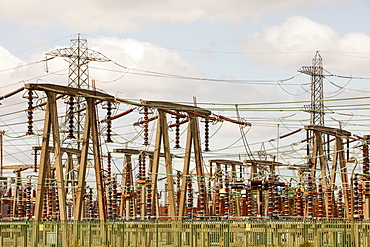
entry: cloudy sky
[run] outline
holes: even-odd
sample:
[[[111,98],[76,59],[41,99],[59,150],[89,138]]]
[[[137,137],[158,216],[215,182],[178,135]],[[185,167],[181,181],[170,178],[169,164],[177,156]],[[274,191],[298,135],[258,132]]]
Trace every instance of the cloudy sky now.
[[[254,152],[266,147],[270,153],[282,152],[273,148],[280,143],[268,141],[280,134],[284,134],[299,128],[308,123],[309,114],[302,112],[303,107],[310,98],[309,87],[310,77],[297,71],[304,65],[309,65],[317,50],[321,53],[326,75],[333,75],[324,80],[325,99],[341,99],[353,97],[368,97],[370,92],[370,2],[366,0],[317,0],[307,1],[285,0],[233,0],[229,1],[213,0],[189,1],[167,0],[149,1],[145,0],[129,1],[105,0],[55,1],[26,0],[10,1],[0,0],[0,95],[4,94],[21,87],[26,81],[42,81],[68,85],[68,63],[60,58],[41,63],[48,51],[70,46],[70,39],[75,39],[78,32],[87,40],[90,48],[107,56],[112,62],[100,63],[90,62],[90,78],[95,80],[97,88],[121,98],[138,100],[145,99],[192,103],[194,95],[199,105],[232,118],[237,118],[236,106],[241,109],[239,115],[254,125],[246,134]],[[367,104],[363,101],[345,101],[342,108],[329,110],[334,114],[325,117],[331,127],[347,126],[360,135],[369,133],[366,112],[357,112],[348,105]],[[219,134],[218,140],[212,144],[214,150],[228,150],[227,153],[241,154],[244,149],[237,126],[225,124],[220,128],[215,126],[211,129]],[[7,130],[8,139],[21,135],[4,121],[12,105],[26,109],[26,103],[19,94],[17,99],[5,101],[0,109],[1,119],[1,128]],[[306,136],[303,132],[288,141],[286,145],[299,141]],[[165,77],[159,77],[147,71],[172,75]],[[288,163],[290,146],[286,151],[286,158]],[[265,111],[250,110],[261,106]],[[7,154],[19,151],[8,148]],[[13,117],[14,123],[22,121],[17,117]],[[129,108],[123,106],[116,112]],[[228,149],[236,142],[235,149]],[[290,105],[283,102],[298,102]]]

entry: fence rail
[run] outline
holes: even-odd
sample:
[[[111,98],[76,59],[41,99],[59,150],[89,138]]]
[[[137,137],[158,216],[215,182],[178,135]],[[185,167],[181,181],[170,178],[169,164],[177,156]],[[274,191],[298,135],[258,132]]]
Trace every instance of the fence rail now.
[[[163,247],[167,246],[182,247],[232,247],[257,246],[276,247],[280,246],[293,247],[310,246],[314,247],[333,246],[338,247],[342,246],[351,247],[370,247],[370,221],[335,221],[313,220],[278,221],[268,220],[212,221],[195,220],[191,221],[108,221],[102,222],[98,221],[64,222],[49,221],[41,222],[24,221],[20,222],[0,222],[0,246],[6,247],[25,246],[43,246],[47,247],[64,246],[88,246],[95,247],[109,246],[126,247],[130,246],[143,247]]]

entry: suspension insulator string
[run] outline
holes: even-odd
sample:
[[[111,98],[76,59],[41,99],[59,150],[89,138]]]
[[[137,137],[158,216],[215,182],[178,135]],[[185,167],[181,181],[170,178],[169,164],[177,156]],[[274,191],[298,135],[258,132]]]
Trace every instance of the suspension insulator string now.
[[[340,188],[338,192],[337,210],[337,217],[339,218],[343,218],[343,195],[342,188]]]
[[[205,133],[204,131],[205,137],[205,147],[204,151],[206,152],[210,151],[209,146],[209,120],[207,117],[205,120],[204,118],[205,128]]]
[[[112,109],[112,104],[113,103],[109,102],[107,104],[107,115],[106,119],[107,127],[107,135],[106,142],[109,143],[113,142],[111,138],[112,126],[111,118],[112,112],[111,113]]]
[[[28,116],[28,128],[26,134],[28,135],[32,135],[34,134],[33,129],[33,108],[34,110],[33,103],[33,99],[34,99],[38,98],[37,94],[32,91],[34,90],[28,90],[28,95],[25,95],[25,94],[21,97],[28,99],[27,118]]]
[[[74,132],[74,106],[75,102],[74,101],[74,97],[72,96],[70,96],[68,102],[69,107],[68,109],[69,129],[68,128],[69,133],[67,137],[67,138],[71,139],[75,139]]]
[[[148,144],[149,146],[149,141],[148,143],[149,137],[148,139],[149,134],[148,131],[149,133],[148,126],[149,126],[148,121],[148,116],[149,112],[148,111],[148,107],[144,107],[144,113],[143,111],[144,117],[144,141],[143,145],[147,146]]]
[[[180,117],[178,116],[174,117],[176,118],[175,135],[175,147],[173,148],[177,149],[180,148]]]
[[[192,183],[192,179],[189,175],[187,178],[187,191],[188,195],[186,215],[188,218],[192,218],[193,216],[193,192]]]
[[[34,172],[37,172],[37,168],[38,162],[37,155],[39,155],[39,151],[38,150],[34,150],[34,154],[33,152],[34,158]]]

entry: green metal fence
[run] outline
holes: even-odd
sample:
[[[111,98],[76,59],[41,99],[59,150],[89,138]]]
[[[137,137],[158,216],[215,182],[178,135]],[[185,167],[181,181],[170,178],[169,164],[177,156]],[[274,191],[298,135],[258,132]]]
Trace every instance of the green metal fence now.
[[[277,221],[266,220],[214,221],[195,220],[191,221],[155,221],[110,221],[102,222],[98,221],[64,222],[49,221],[45,222],[0,222],[0,246],[4,247],[27,246],[45,246],[49,247],[60,246],[110,246],[125,247],[129,246],[142,247],[186,246],[203,247],[214,247],[219,246],[223,247],[266,246],[306,247],[310,246],[321,247],[326,246],[345,247],[370,247],[370,221],[337,221],[311,220]]]

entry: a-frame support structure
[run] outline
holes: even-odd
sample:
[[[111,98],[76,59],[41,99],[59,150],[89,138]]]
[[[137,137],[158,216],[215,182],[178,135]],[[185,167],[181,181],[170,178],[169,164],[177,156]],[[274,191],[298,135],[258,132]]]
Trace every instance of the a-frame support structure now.
[[[58,118],[57,106],[56,101],[56,93],[51,91],[46,91],[47,99],[46,109],[44,123],[44,129],[42,143],[41,155],[39,169],[39,175],[37,187],[37,193],[35,205],[34,215],[35,221],[40,221],[42,214],[42,209],[44,198],[44,188],[48,167],[47,167],[50,163],[50,154],[49,149],[50,135],[53,136],[56,177],[58,196],[60,211],[60,220],[64,221],[67,220],[66,205],[65,191],[63,171],[62,158],[61,146],[59,129]]]
[[[152,183],[151,190],[155,194],[157,190],[157,185],[156,181],[158,180],[159,162],[160,155],[162,143],[163,142],[164,153],[165,157],[165,164],[167,181],[168,189],[168,197],[169,207],[168,205],[169,216],[175,217],[176,215],[175,195],[174,194],[175,192],[173,179],[172,162],[170,150],[170,144],[169,139],[167,122],[166,113],[162,110],[158,108],[158,115],[154,153],[151,179]]]
[[[343,138],[347,138],[348,139],[351,135],[351,133],[345,130],[332,128],[328,127],[318,126],[304,126],[305,129],[314,132],[314,143],[310,167],[312,173],[312,177],[315,178],[316,176],[317,164],[319,160],[320,162],[321,181],[323,186],[324,191],[330,190],[329,191],[333,192],[335,188],[336,179],[338,172],[340,176],[343,188],[344,200],[346,211],[346,215],[348,218],[351,214],[350,208],[351,194],[349,186],[346,163]],[[326,166],[325,157],[324,147],[322,139],[322,134],[327,134],[335,137],[335,143],[334,145],[331,170],[328,171]],[[329,209],[329,205],[328,196],[324,196],[326,217],[332,217],[332,213]],[[339,164],[339,170],[338,167],[338,162]]]
[[[82,141],[82,146],[80,167],[78,175],[78,180],[76,201],[75,210],[75,220],[82,220],[83,206],[83,200],[85,192],[85,185],[86,183],[85,178],[86,174],[88,153],[89,145],[89,140],[92,139],[94,162],[95,175],[97,191],[97,196],[99,211],[99,219],[104,221],[107,217],[106,208],[106,203],[104,193],[104,187],[102,179],[102,169],[101,158],[98,129],[97,125],[96,106],[96,98],[90,98],[86,97],[87,106],[86,107],[86,113],[84,127],[84,131]]]
[[[200,142],[198,121],[197,116],[209,116],[211,111],[194,106],[183,105],[169,102],[155,101],[142,101],[141,104],[148,107],[158,109],[158,116],[153,160],[152,175],[151,179],[152,183],[151,192],[156,193],[157,189],[158,167],[159,163],[160,151],[163,142],[168,190],[169,210],[169,217],[184,216],[186,196],[186,180],[189,175],[189,169],[191,158],[191,152],[193,147],[194,153],[198,184],[201,199],[206,200],[207,196],[207,192],[205,186],[204,175],[201,146]],[[173,111],[187,113],[189,121],[188,126],[188,131],[185,152],[184,167],[183,169],[180,202],[178,216],[176,211],[175,196],[175,190],[173,182],[172,164],[170,150],[166,113],[177,114]],[[205,201],[200,203],[201,205],[201,210],[200,214],[205,215],[208,213]]]
[[[83,89],[79,89],[51,84],[43,84],[31,83],[25,85],[25,89],[32,90],[44,91],[47,96],[46,109],[44,123],[44,128],[39,169],[39,176],[38,180],[34,219],[36,221],[41,221],[42,207],[44,199],[44,186],[46,177],[46,173],[50,164],[50,150],[49,148],[50,136],[53,136],[53,143],[56,173],[58,196],[60,207],[60,220],[67,220],[66,206],[65,185],[62,160],[61,144],[58,120],[57,101],[57,95],[68,95],[85,97],[87,103],[86,110],[86,114],[82,144],[81,158],[78,179],[78,185],[75,206],[75,220],[80,220],[83,218],[82,213],[82,209],[85,186],[85,179],[89,146],[89,140],[92,138],[94,162],[99,209],[99,220],[106,220],[106,210],[102,176],[102,169],[98,129],[97,125],[96,104],[97,99],[114,102],[114,97],[110,95],[95,91]]]
[[[179,210],[179,217],[185,216],[186,198],[186,191],[187,179],[190,174],[189,173],[191,157],[192,149],[194,150],[194,154],[196,170],[198,189],[200,193],[199,195],[203,200],[207,200],[207,192],[205,188],[204,173],[200,140],[199,135],[199,129],[198,120],[196,115],[192,113],[188,113],[189,121],[188,125],[188,129],[185,150],[185,156],[182,176],[181,191]],[[206,215],[208,214],[208,207],[204,206],[206,202],[201,203],[201,214]]]

